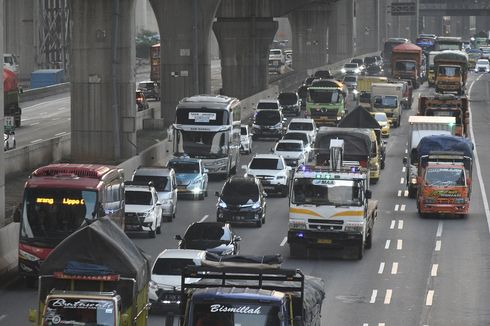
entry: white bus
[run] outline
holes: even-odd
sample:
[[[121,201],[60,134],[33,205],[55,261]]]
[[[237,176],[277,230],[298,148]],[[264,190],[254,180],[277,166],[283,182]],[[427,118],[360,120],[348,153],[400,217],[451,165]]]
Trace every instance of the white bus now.
[[[228,176],[235,173],[239,162],[240,133],[241,119],[241,105],[239,99],[218,95],[197,95],[182,99],[177,106],[175,123],[173,127],[173,148],[174,156],[186,156],[201,159],[209,174]]]

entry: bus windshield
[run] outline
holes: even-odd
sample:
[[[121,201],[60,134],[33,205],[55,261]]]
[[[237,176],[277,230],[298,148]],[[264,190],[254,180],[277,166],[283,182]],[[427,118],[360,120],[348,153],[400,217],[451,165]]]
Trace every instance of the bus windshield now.
[[[293,187],[293,197],[292,202],[295,204],[331,205],[340,206],[361,206],[361,186],[358,181],[350,180],[343,180],[299,178],[294,180]]]
[[[339,103],[341,100],[341,96],[337,90],[314,89],[313,89],[309,88],[311,89],[308,89],[308,101],[310,101],[314,103]]]
[[[113,301],[107,300],[87,299],[75,298],[53,298],[48,301],[45,312],[43,325],[48,326],[60,324],[67,325],[94,325],[107,326],[115,324],[115,315],[116,313]]]
[[[265,303],[260,305],[249,302],[236,302],[204,303],[196,303],[192,308],[192,325],[197,326],[226,326],[243,325],[266,326],[273,326],[280,325],[279,314],[279,306],[270,305]]]
[[[229,136],[229,131],[217,132],[191,131],[187,131],[175,129],[174,153],[181,155],[186,154],[192,158],[223,158],[228,156]]]
[[[50,243],[53,242],[58,243],[69,235],[77,230],[81,227],[86,224],[86,220],[93,220],[96,214],[96,209],[97,193],[93,191],[69,189],[57,189],[29,188],[25,190],[22,222],[21,229],[21,237],[25,239],[50,239]]]

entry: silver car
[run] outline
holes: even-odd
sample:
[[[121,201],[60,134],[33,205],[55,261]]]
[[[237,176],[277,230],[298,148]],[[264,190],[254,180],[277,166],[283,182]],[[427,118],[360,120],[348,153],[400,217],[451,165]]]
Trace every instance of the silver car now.
[[[252,151],[253,144],[252,143],[252,136],[249,129],[248,125],[241,125],[240,142],[240,152],[246,154],[250,154]]]

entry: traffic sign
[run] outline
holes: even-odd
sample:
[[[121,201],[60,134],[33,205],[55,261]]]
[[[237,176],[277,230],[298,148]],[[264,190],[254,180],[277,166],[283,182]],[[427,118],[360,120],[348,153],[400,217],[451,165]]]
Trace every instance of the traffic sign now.
[[[416,3],[414,2],[400,2],[396,3],[392,3],[390,7],[391,7],[391,15],[394,16],[405,16],[416,15]]]

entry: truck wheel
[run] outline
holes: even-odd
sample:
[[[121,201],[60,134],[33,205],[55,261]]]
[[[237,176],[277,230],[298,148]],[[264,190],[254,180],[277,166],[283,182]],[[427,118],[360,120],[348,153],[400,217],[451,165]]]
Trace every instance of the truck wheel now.
[[[257,227],[260,227],[258,228],[262,227],[263,222],[262,219],[263,218],[260,219],[255,223]]]
[[[361,240],[359,244],[356,247],[355,245],[356,256],[355,254],[355,259],[360,260],[362,259],[364,254],[365,246],[364,242]]]
[[[365,246],[366,249],[371,249],[372,247],[373,230],[373,226],[369,231],[369,233],[366,239]]]
[[[18,118],[16,117],[14,121],[14,124],[16,128],[21,126],[21,119],[19,116]]]
[[[156,221],[155,223],[155,228],[152,227],[152,228],[148,233],[149,238],[156,238]]]
[[[413,187],[410,187],[409,185],[408,194],[409,198],[414,198],[416,197],[417,189]]]
[[[401,123],[401,116],[399,116],[398,120],[397,127],[400,127]]]
[[[295,258],[307,258],[307,249],[305,245],[295,244],[292,243],[289,245],[290,249],[290,257]]]

